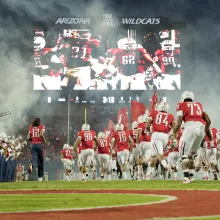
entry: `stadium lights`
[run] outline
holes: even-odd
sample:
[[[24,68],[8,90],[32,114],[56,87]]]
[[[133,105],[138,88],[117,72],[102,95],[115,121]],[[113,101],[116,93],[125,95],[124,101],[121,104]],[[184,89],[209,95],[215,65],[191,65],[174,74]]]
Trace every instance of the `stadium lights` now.
[[[67,101],[66,100],[65,98],[58,98],[58,101],[63,102]]]
[[[48,97],[48,103],[51,103],[51,97]]]

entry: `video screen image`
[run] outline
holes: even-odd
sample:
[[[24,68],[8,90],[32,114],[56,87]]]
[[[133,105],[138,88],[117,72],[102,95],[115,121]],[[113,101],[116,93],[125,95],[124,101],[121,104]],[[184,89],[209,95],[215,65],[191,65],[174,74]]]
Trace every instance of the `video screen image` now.
[[[34,90],[61,90],[65,88],[72,90],[152,90],[176,90],[181,88],[180,44],[180,34],[178,30],[165,30],[151,31],[143,28],[143,30],[129,30],[122,28],[112,30],[109,34],[98,33],[89,29],[54,29],[43,31],[35,28],[34,45],[33,86]]]

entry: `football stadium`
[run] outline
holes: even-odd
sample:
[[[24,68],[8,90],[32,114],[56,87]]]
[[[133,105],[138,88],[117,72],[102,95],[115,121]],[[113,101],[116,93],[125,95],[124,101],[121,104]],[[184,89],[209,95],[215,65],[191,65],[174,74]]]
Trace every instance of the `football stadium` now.
[[[24,1],[5,0],[0,2],[1,21],[0,30],[0,83],[0,220],[59,220],[77,219],[114,220],[207,219],[211,220],[220,219],[220,140],[219,95],[220,91],[219,58],[219,0],[181,0],[177,1],[147,0],[114,0],[110,1],[90,0],[73,0],[62,1],[52,0]]]

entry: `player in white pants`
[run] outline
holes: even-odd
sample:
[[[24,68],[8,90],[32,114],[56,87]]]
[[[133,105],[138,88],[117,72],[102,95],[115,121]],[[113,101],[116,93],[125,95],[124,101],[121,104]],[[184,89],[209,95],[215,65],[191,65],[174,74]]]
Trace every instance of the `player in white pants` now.
[[[110,142],[108,138],[106,138],[106,136],[104,132],[99,132],[98,135],[98,161],[100,168],[100,175],[102,180],[105,181],[105,174],[107,175],[109,182],[111,179],[111,164],[112,166],[111,155],[112,153],[111,146]]]
[[[124,131],[124,126],[122,123],[118,123],[116,126],[116,131],[114,135],[113,134],[112,143],[113,147],[117,146],[117,159],[120,165],[121,170],[123,174],[124,179],[127,180],[127,174],[125,168],[126,163],[128,163],[129,155],[129,146],[132,147],[134,142],[133,141],[129,133],[129,132]]]
[[[195,169],[196,170],[201,168],[201,160],[196,153],[200,146],[203,139],[205,135],[208,131],[211,123],[210,118],[204,110],[202,105],[198,102],[194,102],[194,94],[190,91],[185,91],[182,95],[181,102],[177,104],[177,109],[176,107],[177,115],[176,125],[173,131],[174,137],[176,138],[177,133],[181,126],[184,121],[184,129],[180,140],[179,149],[181,160],[181,165],[184,176],[183,183],[190,183],[189,172],[189,168],[190,170],[189,164],[190,158],[194,159]]]
[[[149,119],[147,123],[147,130],[150,131],[152,125],[152,132],[153,130],[151,141],[153,148],[154,155],[156,155],[156,157],[159,161],[165,170],[166,168],[167,170],[167,162],[163,156],[165,147],[167,147],[167,146],[169,139],[169,133],[171,132],[175,125],[175,120],[173,115],[169,113],[168,114],[169,109],[169,105],[165,102],[162,102],[158,104],[157,110],[154,110],[150,115]],[[152,162],[150,167],[155,167],[156,165],[156,159],[154,159],[154,162]]]

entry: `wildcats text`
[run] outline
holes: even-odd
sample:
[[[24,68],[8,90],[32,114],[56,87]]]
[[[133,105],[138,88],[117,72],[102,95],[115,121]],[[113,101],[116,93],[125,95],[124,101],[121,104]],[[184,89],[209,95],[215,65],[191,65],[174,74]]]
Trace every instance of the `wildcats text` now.
[[[122,24],[151,24],[153,25],[160,24],[160,18],[122,18]]]

